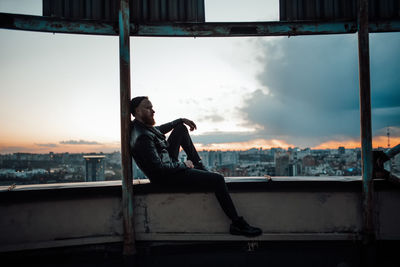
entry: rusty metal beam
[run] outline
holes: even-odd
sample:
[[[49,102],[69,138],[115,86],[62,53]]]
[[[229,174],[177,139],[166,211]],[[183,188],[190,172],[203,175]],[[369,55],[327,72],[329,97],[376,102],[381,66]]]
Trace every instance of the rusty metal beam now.
[[[369,32],[372,33],[392,32],[400,32],[400,21],[398,20],[394,20],[396,21],[377,21],[371,22],[371,21],[368,23],[369,27]]]
[[[224,37],[259,36],[286,36],[303,35],[326,34],[334,34],[355,33],[357,29],[356,22],[347,21],[347,22],[332,23],[292,22],[245,22],[223,23],[206,23],[190,24],[186,23],[152,24],[143,24],[137,25],[134,29],[133,35],[142,36],[148,36],[195,37]]]
[[[360,111],[361,133],[362,163],[363,196],[363,201],[362,205],[363,209],[363,221],[364,239],[365,243],[370,243],[375,239],[374,224],[374,208],[373,195],[374,191],[373,184],[373,164],[372,141],[371,112],[371,100],[370,77],[369,37],[368,25],[368,0],[360,0],[359,2],[358,21],[358,41],[359,63],[359,75],[360,97]]]
[[[86,21],[82,21],[76,20],[74,21],[57,18],[49,17],[36,16],[12,14],[4,13],[0,13],[0,28],[8,29],[32,31],[60,33],[86,34],[105,35],[118,35],[118,22],[108,22]]]
[[[129,105],[131,96],[131,90],[130,86],[131,82],[130,75],[130,45],[129,12],[129,0],[120,0],[119,21],[119,41],[120,63],[120,97],[121,131],[121,146],[122,168],[123,177],[122,178],[122,205],[123,215],[124,243],[123,254],[127,256],[135,255],[136,251],[135,245],[134,226],[133,195],[133,180],[132,163],[129,146],[130,138],[130,128],[131,118]]]
[[[223,37],[268,36],[285,36],[308,35],[335,34],[344,34],[357,32],[357,23],[353,21],[342,21],[340,22],[257,22],[203,23],[174,23],[152,24],[141,24],[131,25],[132,32],[131,35],[136,36],[146,36],[150,37],[154,36],[167,37]],[[400,21],[382,21],[378,22],[371,22],[369,25],[369,32],[377,33],[382,32],[400,32]]]
[[[223,22],[215,23],[160,23],[136,24],[130,23],[130,36],[150,36],[187,37],[226,37],[249,36],[283,36],[306,35],[355,33],[357,30],[357,23],[353,21],[344,21],[340,22],[231,22],[227,23]],[[85,20],[73,21],[59,18],[1,13],[0,14],[0,28],[8,29],[34,31],[58,33],[88,34],[101,35],[118,35],[118,23],[114,22],[105,22]],[[387,21],[373,22],[369,23],[369,32],[400,32],[400,21]]]

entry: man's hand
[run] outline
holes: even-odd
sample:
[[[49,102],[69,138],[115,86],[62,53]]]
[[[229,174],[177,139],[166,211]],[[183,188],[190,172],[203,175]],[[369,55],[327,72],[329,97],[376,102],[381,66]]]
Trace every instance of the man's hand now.
[[[194,129],[198,129],[197,128],[196,124],[192,121],[185,118],[182,118],[182,122],[190,127],[190,131],[193,131]]]
[[[188,161],[184,161],[185,165],[189,168],[194,168],[194,165],[192,161],[190,160],[186,160]]]

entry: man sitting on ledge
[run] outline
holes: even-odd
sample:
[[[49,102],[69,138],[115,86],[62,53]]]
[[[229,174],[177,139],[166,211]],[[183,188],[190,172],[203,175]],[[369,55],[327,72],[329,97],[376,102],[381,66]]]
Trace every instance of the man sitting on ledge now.
[[[147,97],[141,96],[131,99],[131,112],[135,119],[132,123],[130,143],[130,147],[132,155],[138,166],[146,175],[152,183],[164,185],[173,185],[205,186],[213,190],[224,212],[232,221],[230,228],[230,233],[234,235],[242,235],[250,237],[261,235],[263,230],[250,226],[243,218],[238,216],[236,209],[228,192],[225,182],[224,177],[220,174],[207,171],[202,162],[194,146],[185,124],[193,131],[197,127],[193,121],[183,118],[155,127],[154,112],[152,104]],[[182,147],[189,159],[184,162],[178,162],[179,147]],[[167,141],[164,134],[172,131]]]

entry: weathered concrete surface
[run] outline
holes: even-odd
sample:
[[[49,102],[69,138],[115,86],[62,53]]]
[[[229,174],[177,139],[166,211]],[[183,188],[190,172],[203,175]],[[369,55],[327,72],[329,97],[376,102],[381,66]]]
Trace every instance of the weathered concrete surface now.
[[[321,182],[316,189],[313,181],[306,183],[298,182],[293,186],[294,181],[282,183],[289,186],[281,189],[281,185],[263,188],[250,182],[235,183],[235,187],[230,184],[232,198],[239,212],[251,223],[262,228],[264,232],[262,236],[252,239],[228,235],[229,223],[212,192],[163,192],[156,190],[147,190],[153,186],[149,184],[136,186],[145,190],[135,189],[135,231],[137,241],[194,241],[277,240],[281,241],[312,240],[318,241],[359,239],[362,225],[361,214],[361,182],[349,189],[347,183],[340,184],[340,191],[332,187],[332,183]],[[0,187],[0,251],[13,251],[18,250],[119,242],[123,240],[121,193],[121,182],[103,182],[72,185],[19,186],[11,191]],[[376,204],[377,238],[383,240],[400,240],[400,191],[388,185],[375,192],[377,200]]]
[[[256,192],[252,193],[245,192],[241,193],[232,193],[232,198],[240,214],[246,218],[250,223],[261,227],[266,234],[305,234],[310,238],[310,234],[353,234],[361,231],[360,198],[358,194],[343,192],[333,193],[287,192],[283,193],[273,192]],[[181,193],[169,194],[153,194],[136,197],[136,210],[135,227],[138,240],[158,239],[154,233],[165,234],[172,233],[177,234],[194,233],[211,235],[216,234],[227,234],[230,223],[222,211],[214,195],[209,193],[195,193],[187,194]]]
[[[118,198],[105,197],[103,198],[92,198],[54,200],[50,199],[46,201],[35,201],[28,203],[23,202],[12,204],[0,205],[0,210],[2,215],[0,219],[0,250],[6,250],[73,245],[85,244],[89,243],[98,242],[122,241],[122,225],[121,202]]]

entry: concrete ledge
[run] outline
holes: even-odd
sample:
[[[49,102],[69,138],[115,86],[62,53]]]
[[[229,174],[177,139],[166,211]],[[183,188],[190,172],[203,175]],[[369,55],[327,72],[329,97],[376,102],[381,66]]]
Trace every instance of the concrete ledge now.
[[[120,180],[110,182],[19,186],[10,191],[5,186],[0,189],[0,251],[7,251],[122,242],[123,236]],[[262,228],[265,234],[255,239],[260,241],[317,241],[358,240],[362,227],[361,192],[361,182],[359,178],[340,177],[336,180],[318,177],[300,178],[274,178],[270,182],[264,178],[252,178],[243,179],[227,178],[227,184],[240,215],[244,216],[249,223]],[[137,240],[145,242],[228,241],[250,241],[254,239],[229,235],[229,221],[223,213],[213,193],[199,188],[188,191],[183,188],[161,188],[146,181],[135,181],[134,191],[135,229]],[[400,212],[400,192],[397,187],[385,181],[375,181],[376,229],[377,238],[381,240],[400,240]]]

